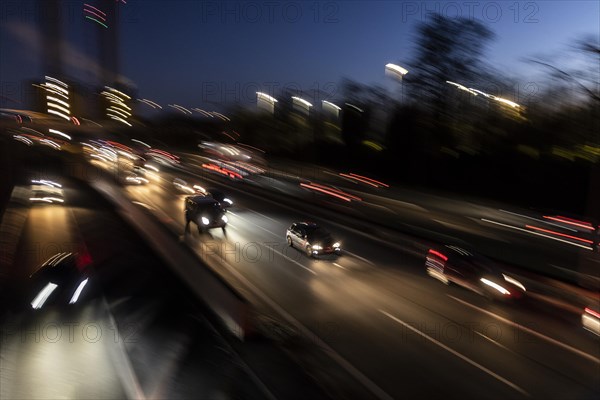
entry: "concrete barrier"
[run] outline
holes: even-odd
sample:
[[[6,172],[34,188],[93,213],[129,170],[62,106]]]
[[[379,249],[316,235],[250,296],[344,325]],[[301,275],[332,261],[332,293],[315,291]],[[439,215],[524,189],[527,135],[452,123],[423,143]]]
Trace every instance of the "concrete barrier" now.
[[[232,334],[242,340],[254,332],[252,315],[254,315],[252,307],[246,299],[211,269],[200,261],[191,249],[180,242],[179,238],[147,211],[132,203],[122,192],[122,187],[118,185],[115,177],[92,166],[82,158],[69,157],[69,161],[72,165],[69,171],[71,176],[86,183],[108,201],[115,206],[115,211],[153,248],[162,259],[218,317]]]

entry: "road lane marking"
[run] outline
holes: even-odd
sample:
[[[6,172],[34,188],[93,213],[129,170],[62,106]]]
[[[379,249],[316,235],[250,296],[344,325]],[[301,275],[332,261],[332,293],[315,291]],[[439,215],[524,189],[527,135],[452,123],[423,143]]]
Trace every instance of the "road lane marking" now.
[[[516,213],[501,209],[499,209],[499,211],[517,216],[537,221],[546,224],[552,225],[568,230],[575,232],[577,232],[577,230],[572,228],[562,226],[562,225],[557,224],[543,220],[536,218]]]
[[[303,337],[309,338],[328,356],[368,390],[377,398],[381,400],[391,400],[395,399],[382,389],[347,360],[326,343],[317,335],[312,331],[306,327],[256,286],[235,268],[225,260],[221,260],[222,264],[244,285],[256,296],[266,303],[281,317],[297,329],[301,333]]]
[[[248,222],[253,225],[254,225],[275,236],[276,237],[280,237],[280,235],[273,232],[257,224],[253,223],[247,219],[238,215],[234,214],[236,217]],[[375,265],[374,263],[369,260],[354,253],[346,250],[342,251],[360,260],[371,265]],[[294,262],[300,265],[302,264],[300,264],[286,256],[281,253],[278,252],[280,254]],[[301,266],[305,269],[307,267]],[[313,273],[315,271],[309,270]],[[277,252],[274,248],[273,250]]]
[[[481,217],[481,221],[487,222],[493,224],[494,224],[512,229],[522,231],[531,234],[539,236],[558,241],[575,246],[583,248],[587,250],[593,251],[593,247],[583,245],[554,237],[529,230],[510,225],[482,218]]]
[[[146,397],[134,369],[124,344],[124,340],[115,340],[116,346],[110,347],[115,369],[124,389],[128,399],[133,400],[145,400]],[[117,324],[105,297],[103,295],[102,300],[109,322],[120,339],[121,336]]]
[[[243,217],[238,214],[235,214],[231,212],[228,213],[230,213],[235,216],[235,217],[247,222],[250,224],[255,226],[277,237],[281,237],[284,235],[277,234],[255,223],[246,218]]]
[[[109,353],[113,362],[114,367],[128,399],[133,400],[145,400],[146,396],[128,354],[123,340],[115,340],[115,346],[109,346]],[[72,206],[68,206],[68,212],[69,212],[73,228],[71,234],[79,240],[80,251],[84,254],[90,255],[80,226]],[[115,330],[116,337],[120,338],[122,337],[119,331],[117,324],[106,297],[103,295],[100,299],[111,327]]]
[[[275,219],[263,214],[258,212],[251,209],[248,209],[249,211],[258,215],[266,219],[271,220],[271,221],[280,224],[278,223],[282,223],[281,222]]]
[[[409,249],[405,246],[401,246],[394,242],[389,241],[364,232],[364,231],[339,223],[332,221],[328,221],[328,224],[337,226],[343,229],[360,235],[378,243],[383,243],[392,248],[414,255],[421,255],[421,251],[414,251]],[[297,214],[298,209],[281,202],[277,202],[266,197],[257,195],[234,187],[229,187],[229,189],[235,191],[243,193],[248,196],[273,204],[278,207],[284,208]],[[215,181],[203,175],[199,175],[191,171],[184,171],[189,175],[218,183],[218,181]],[[278,237],[280,236],[257,225],[253,224],[267,231]],[[411,202],[406,204],[412,204]],[[406,235],[402,236],[406,238]]]
[[[347,270],[345,267],[335,262],[332,263],[332,264],[337,267],[342,269]]]
[[[354,253],[344,249],[343,252],[348,254],[362,261],[371,265],[376,265],[371,261]]]
[[[451,295],[447,295],[456,301],[481,312],[489,316],[526,332],[532,335],[547,341],[591,361],[600,365],[600,359],[593,356],[571,346],[552,338],[534,330],[518,324],[512,321],[486,310],[471,304],[465,301]]]
[[[475,333],[494,344],[501,348],[510,352],[515,353],[514,351],[503,345],[497,341],[493,339],[478,331],[474,331]]]
[[[405,322],[390,314],[383,310],[379,309],[380,312],[401,325],[409,329],[428,340],[468,363],[472,365],[491,376],[510,387],[524,395],[530,397],[530,394],[515,384],[492,371],[471,359],[456,351],[424,333]]]
[[[274,252],[280,255],[295,264],[315,275],[317,275],[317,273],[304,265],[279,251],[274,249],[273,247],[269,247],[261,244],[259,243],[262,247],[266,247],[270,249]]]

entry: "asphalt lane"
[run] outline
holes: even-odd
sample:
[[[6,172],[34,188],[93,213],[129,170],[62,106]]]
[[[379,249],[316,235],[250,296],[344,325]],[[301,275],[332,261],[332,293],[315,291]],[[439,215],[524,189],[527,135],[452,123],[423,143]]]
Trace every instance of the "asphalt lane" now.
[[[83,243],[74,231],[74,222],[71,208],[56,204],[32,205],[28,212],[12,271],[13,298],[15,309],[20,311],[3,321],[1,382],[0,386],[1,398],[20,399],[44,398],[48,399],[63,398],[103,399],[126,398],[127,394],[111,354],[117,353],[116,344],[109,333],[111,328],[115,334],[117,327],[110,325],[107,312],[98,301],[91,301],[81,308],[67,311],[57,308],[42,309],[38,314],[23,310],[32,299],[22,295],[29,294],[27,279],[44,261],[56,253],[81,251]],[[75,198],[75,189],[65,188],[65,198]],[[30,189],[26,186],[21,188],[26,192]]]
[[[284,231],[292,221],[309,219],[328,225],[328,221],[236,191],[230,193],[236,205],[229,214],[230,223],[225,234],[219,230],[201,235],[192,228],[187,234],[184,230],[182,211],[184,194],[178,193],[171,183],[175,175],[163,173],[161,181],[126,189],[132,200],[148,205],[180,229],[182,238],[214,267],[226,275],[234,271],[261,293],[259,297],[266,297],[325,342],[340,356],[358,369],[366,380],[394,398],[405,396],[435,397],[443,393],[448,397],[515,398],[524,397],[545,398],[591,398],[598,395],[599,352],[596,340],[581,329],[575,317],[563,315],[533,301],[520,305],[490,303],[461,289],[445,286],[426,277],[423,270],[423,259],[406,254],[362,233],[336,225],[329,228],[343,243],[344,255],[338,259],[313,260],[285,245]],[[196,182],[209,186],[214,182]]]

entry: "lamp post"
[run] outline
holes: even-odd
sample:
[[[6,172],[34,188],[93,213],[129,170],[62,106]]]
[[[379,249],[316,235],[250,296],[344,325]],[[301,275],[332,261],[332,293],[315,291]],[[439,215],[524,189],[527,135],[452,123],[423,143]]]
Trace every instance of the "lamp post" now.
[[[403,102],[403,77],[409,72],[406,69],[396,64],[390,63],[389,63],[385,65],[385,69],[386,75],[387,75],[397,80],[399,80],[400,84],[401,92],[401,102]]]
[[[265,93],[261,92],[256,92],[257,96],[257,107],[258,109],[262,109],[268,111],[272,116],[274,112],[275,105],[278,101],[278,100],[271,96]]]

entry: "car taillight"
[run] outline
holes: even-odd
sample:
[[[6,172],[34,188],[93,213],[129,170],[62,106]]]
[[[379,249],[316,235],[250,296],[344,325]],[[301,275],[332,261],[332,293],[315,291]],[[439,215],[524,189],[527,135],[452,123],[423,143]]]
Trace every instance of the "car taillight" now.
[[[447,261],[448,259],[448,257],[441,253],[433,249],[429,249],[429,254],[436,256],[440,258],[444,261]]]

